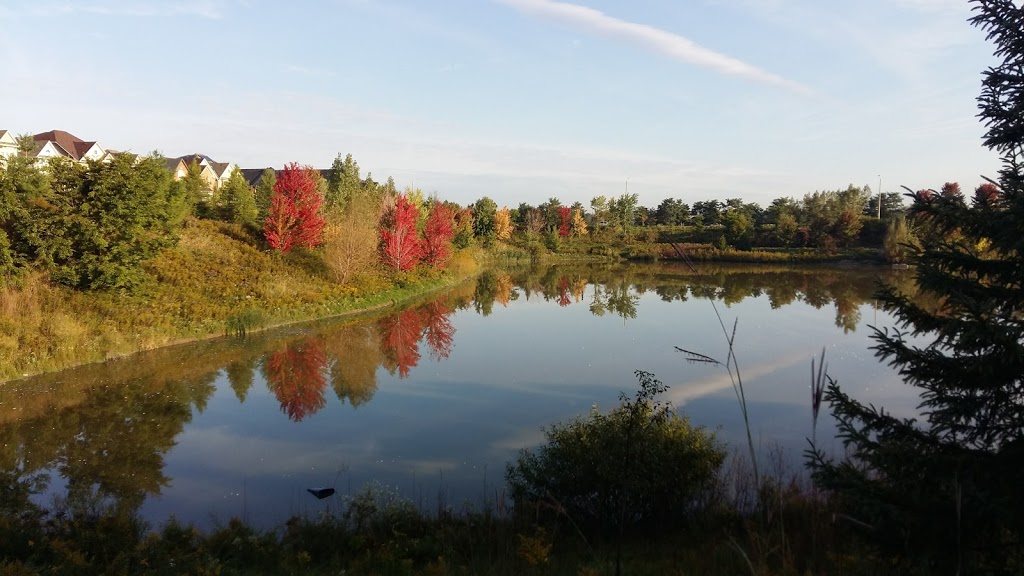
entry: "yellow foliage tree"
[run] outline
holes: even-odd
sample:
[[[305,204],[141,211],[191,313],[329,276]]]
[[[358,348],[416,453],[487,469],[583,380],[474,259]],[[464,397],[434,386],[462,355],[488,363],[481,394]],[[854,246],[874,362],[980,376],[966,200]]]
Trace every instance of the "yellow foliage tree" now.
[[[509,240],[511,236],[513,228],[512,227],[509,208],[506,206],[499,210],[495,214],[494,228],[496,236],[499,240]]]
[[[587,235],[588,231],[587,225],[580,209],[576,209],[573,214],[571,223],[572,233],[577,236],[583,236]]]

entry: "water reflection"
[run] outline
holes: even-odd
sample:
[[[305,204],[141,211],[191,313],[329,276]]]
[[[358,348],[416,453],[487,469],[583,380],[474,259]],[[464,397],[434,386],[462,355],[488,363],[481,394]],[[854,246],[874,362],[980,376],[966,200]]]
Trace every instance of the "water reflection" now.
[[[577,413],[595,401],[585,392],[565,392],[564,379],[538,359],[540,377],[525,369],[530,360],[529,336],[562,330],[564,339],[544,340],[558,354],[578,345],[597,349],[594,327],[576,328],[565,319],[529,316],[534,308],[622,320],[618,324],[644,323],[646,309],[661,315],[691,301],[713,299],[729,307],[763,299],[783,314],[788,307],[835,308],[834,324],[845,334],[859,330],[878,276],[913,295],[912,276],[883,270],[764,267],[705,267],[699,276],[683,268],[669,265],[601,266],[549,266],[513,271],[491,271],[437,298],[376,319],[318,323],[236,339],[224,339],[146,353],[131,358],[0,385],[0,489],[7,494],[57,496],[74,505],[102,505],[130,512],[178,484],[203,492],[217,482],[211,469],[191,470],[202,457],[175,448],[186,430],[206,434],[206,446],[215,432],[253,440],[253,453],[265,453],[273,470],[272,446],[282,444],[281,453],[296,450],[304,440],[326,455],[349,433],[346,460],[364,450],[368,462],[387,449],[406,458],[413,468],[451,468],[468,453],[507,454],[535,439],[539,426]],[[432,394],[433,412],[390,399],[387,412],[359,419],[354,411],[369,407],[384,382],[409,381],[407,385]],[[523,356],[515,368],[506,369],[494,352],[477,352],[488,334],[476,319],[486,318],[511,356]],[[750,378],[773,375],[785,363],[802,362],[803,354],[790,351],[751,369]],[[677,391],[677,401],[690,401],[720,389],[714,377]],[[380,431],[407,417],[417,422],[404,441],[381,436]],[[608,368],[609,353],[593,359],[583,349],[575,363],[561,362],[562,370],[578,372],[581,361]],[[203,518],[213,496],[177,513],[189,521]],[[203,415],[217,392],[217,408],[207,428],[195,428],[193,421]],[[440,366],[460,366],[474,374],[473,380],[442,374]],[[173,479],[167,470],[166,459],[173,452],[182,460]],[[237,487],[245,476],[258,475],[254,468],[225,478]],[[494,413],[468,403],[496,397]],[[323,420],[316,415],[346,405],[348,412]],[[538,400],[557,391],[567,399],[561,404]],[[264,406],[279,410],[283,423],[274,422]],[[433,372],[417,375],[417,368],[428,361]],[[382,446],[385,441],[404,442],[401,449]],[[459,345],[467,346],[467,355],[455,358]],[[447,418],[458,426],[442,432]],[[241,407],[256,411],[242,416]],[[419,438],[435,438],[426,445]]]

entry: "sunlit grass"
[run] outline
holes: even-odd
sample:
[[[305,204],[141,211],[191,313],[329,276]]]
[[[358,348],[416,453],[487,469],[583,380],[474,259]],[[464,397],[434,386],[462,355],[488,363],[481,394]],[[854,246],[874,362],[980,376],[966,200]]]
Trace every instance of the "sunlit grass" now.
[[[105,292],[83,293],[50,284],[43,274],[29,275],[20,286],[0,290],[0,381],[111,358],[199,338],[242,333],[286,323],[332,316],[392,304],[475,273],[476,266],[473,254],[456,253],[448,273],[426,270],[394,277],[375,270],[360,274],[344,285],[338,284],[316,251],[299,249],[284,255],[259,250],[239,226],[199,220],[184,229],[179,244],[145,264],[149,279],[133,293]]]

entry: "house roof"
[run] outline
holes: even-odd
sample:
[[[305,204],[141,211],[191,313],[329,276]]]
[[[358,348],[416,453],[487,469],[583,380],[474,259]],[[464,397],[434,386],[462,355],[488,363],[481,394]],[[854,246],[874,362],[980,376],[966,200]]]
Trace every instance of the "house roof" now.
[[[264,172],[268,168],[251,168],[249,169],[241,169],[242,174],[243,176],[251,187],[255,187],[259,182]]]
[[[91,148],[96,145],[96,141],[90,142],[84,142],[80,141],[74,143],[74,155],[77,161],[84,157],[86,153],[88,153]]]
[[[70,153],[65,150],[54,141],[50,140],[36,140],[32,149],[29,155],[32,157],[38,157],[46,146],[51,145],[58,154],[69,157],[72,157]]]
[[[223,178],[231,164],[227,163],[211,162],[211,166],[214,172],[218,178]]]
[[[53,130],[33,135],[33,139],[37,142],[42,142],[49,141],[54,143],[68,156],[76,160],[80,160],[82,156],[96,142],[86,142],[79,138],[65,131],[59,130]],[[80,151],[81,145],[88,144]]]
[[[0,138],[1,138],[8,133],[8,130],[0,129]]]
[[[211,158],[203,154],[195,153],[179,157],[178,158],[186,163],[186,165],[190,165],[194,163],[199,164],[204,164],[211,165],[215,163]]]

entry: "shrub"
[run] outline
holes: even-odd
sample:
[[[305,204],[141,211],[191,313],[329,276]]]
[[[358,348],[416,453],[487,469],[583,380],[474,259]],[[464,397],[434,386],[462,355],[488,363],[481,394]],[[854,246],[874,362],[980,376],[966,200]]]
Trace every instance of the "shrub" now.
[[[536,241],[532,241],[527,245],[527,249],[529,252],[532,260],[538,260],[542,258],[547,251],[544,245]]]
[[[655,399],[668,388],[647,372],[636,371],[641,386],[633,399],[621,393],[619,406],[606,415],[595,408],[586,417],[555,425],[545,432],[547,443],[532,451],[524,449],[515,461],[507,466],[506,475],[512,497],[518,505],[536,501],[552,501],[580,526],[592,525],[604,529],[643,525],[663,526],[691,518],[714,487],[717,473],[725,458],[725,451],[713,434],[700,427],[692,427],[687,418],[671,406]]]

